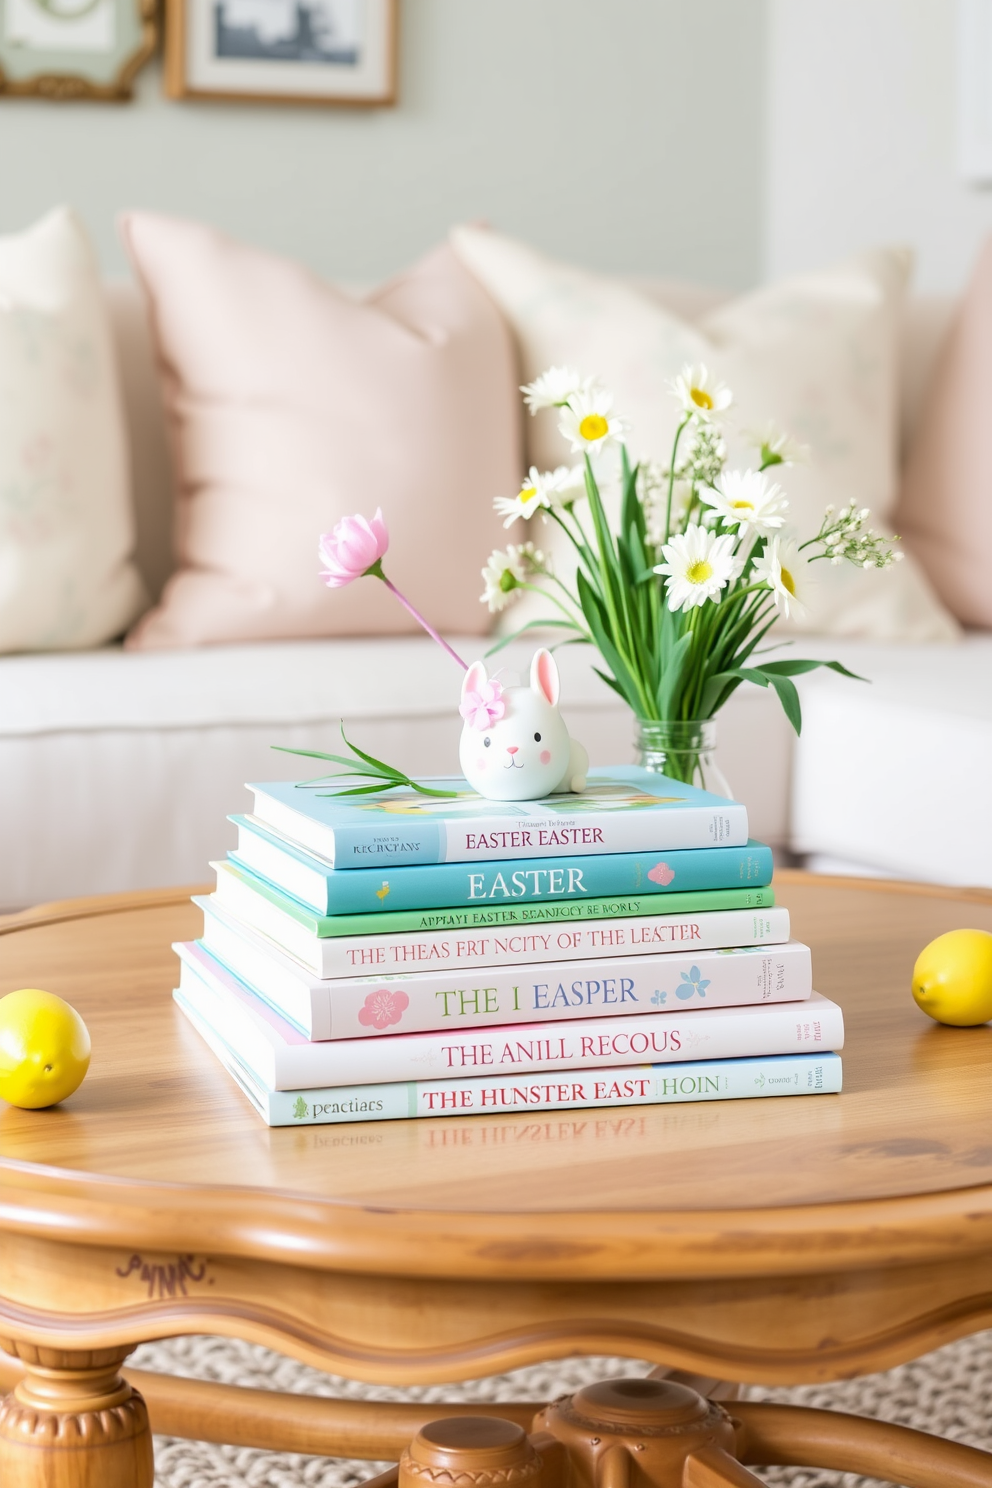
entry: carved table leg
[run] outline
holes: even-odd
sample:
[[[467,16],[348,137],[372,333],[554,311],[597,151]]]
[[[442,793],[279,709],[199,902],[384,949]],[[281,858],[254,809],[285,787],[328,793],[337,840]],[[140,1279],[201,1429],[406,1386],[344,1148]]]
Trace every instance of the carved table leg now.
[[[4,1488],[153,1488],[154,1466],[148,1415],[143,1398],[120,1377],[119,1369],[130,1348],[74,1352],[46,1349],[0,1338],[2,1349],[20,1358],[27,1370],[12,1392],[0,1400],[0,1482]]]

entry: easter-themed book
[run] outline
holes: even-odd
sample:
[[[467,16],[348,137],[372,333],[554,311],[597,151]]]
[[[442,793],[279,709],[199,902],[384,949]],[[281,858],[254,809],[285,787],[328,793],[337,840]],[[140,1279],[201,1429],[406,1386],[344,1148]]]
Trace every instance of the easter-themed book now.
[[[329,942],[340,939],[368,946],[374,936],[414,937],[459,932],[483,932],[546,924],[624,919],[657,915],[662,906],[649,896],[587,898],[519,904],[381,912],[371,921],[367,915],[322,916],[243,866],[226,860],[210,862],[218,877],[214,897],[226,909],[271,938],[320,976],[337,976],[338,954]],[[709,916],[718,911],[768,910],[776,904],[772,886],[669,893],[663,906],[667,918]]]
[[[374,914],[387,910],[409,910],[614,896],[662,894],[674,890],[705,890],[770,884],[774,873],[771,849],[753,840],[742,846],[685,848],[671,851],[614,853],[488,861],[340,869],[330,867],[324,859],[277,834],[252,816],[231,816],[238,830],[238,847],[231,860],[272,883],[321,915]]]
[[[269,829],[307,849],[337,870],[618,853],[746,844],[748,833],[746,809],[740,804],[634,765],[590,769],[586,788],[581,794],[561,793],[535,800],[493,801],[478,795],[461,776],[423,781],[430,788],[456,793],[442,799],[406,788],[356,797],[329,788],[328,782],[248,784],[254,798],[253,817]]]
[[[456,1115],[528,1114],[541,1110],[578,1109],[837,1093],[842,1089],[842,1057],[832,1052],[694,1061],[678,1064],[644,1064],[537,1075],[492,1075],[445,1079],[424,1079],[277,1092],[258,1078],[237,1056],[221,1031],[195,1008],[180,988],[174,995],[179,1008],[269,1126],[293,1126]]]
[[[388,1025],[389,1037],[312,1041],[251,992],[196,943],[175,946],[182,962],[179,995],[202,1018],[218,1029],[239,1060],[273,1091],[487,1074],[513,1075],[607,1067],[640,1061],[653,1063],[841,1048],[844,1036],[842,1012],[836,1004],[814,993],[802,1001],[730,1007],[658,1009],[609,1019],[579,1018],[550,1027],[519,1021],[490,1028],[403,1033]]]
[[[650,1014],[677,1008],[739,1005],[807,999],[812,989],[810,949],[799,942],[745,947],[507,966],[385,974],[329,980],[316,979],[290,957],[237,925],[208,901],[198,900],[206,919],[202,945],[235,976],[312,1039],[363,1038],[388,1033],[483,1026],[522,1021],[553,1022],[581,1017],[610,1017],[638,1011]]]
[[[409,973],[429,969],[455,970],[494,966],[516,966],[558,960],[647,955],[686,949],[699,950],[786,942],[790,935],[789,911],[781,906],[763,910],[732,909],[694,914],[648,914],[599,919],[453,931],[441,929],[389,934],[363,934],[321,940],[306,933],[290,919],[291,932],[285,939],[283,922],[265,899],[259,912],[257,898],[248,889],[236,890],[229,898],[219,892],[193,901],[255,945],[283,950],[320,980]],[[299,951],[291,930],[298,930]],[[218,873],[219,882],[226,882],[227,875]]]

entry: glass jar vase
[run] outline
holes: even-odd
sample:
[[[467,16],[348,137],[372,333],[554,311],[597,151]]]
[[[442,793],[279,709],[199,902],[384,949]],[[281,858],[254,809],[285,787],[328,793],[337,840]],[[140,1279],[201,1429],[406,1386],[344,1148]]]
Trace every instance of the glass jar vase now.
[[[650,771],[699,787],[720,796],[732,798],[730,786],[716,762],[716,720],[637,721],[636,744],[639,764]]]

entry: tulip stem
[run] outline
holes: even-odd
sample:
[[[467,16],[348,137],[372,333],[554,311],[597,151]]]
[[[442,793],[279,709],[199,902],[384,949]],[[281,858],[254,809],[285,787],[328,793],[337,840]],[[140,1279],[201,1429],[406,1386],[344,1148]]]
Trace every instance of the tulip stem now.
[[[380,578],[393,595],[432,638],[464,671],[468,671],[468,665],[437,632],[386,576],[381,570],[381,563],[378,563],[365,572],[373,573]]]

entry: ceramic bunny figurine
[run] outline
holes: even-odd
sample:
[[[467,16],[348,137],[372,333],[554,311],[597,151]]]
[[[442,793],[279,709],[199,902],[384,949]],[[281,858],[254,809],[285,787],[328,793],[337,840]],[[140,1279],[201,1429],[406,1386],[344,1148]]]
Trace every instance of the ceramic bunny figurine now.
[[[580,792],[585,788],[588,765],[587,751],[570,737],[557,707],[561,681],[552,653],[542,648],[533,655],[529,686],[504,688],[498,680],[488,678],[484,662],[478,661],[468,668],[463,681],[460,712],[465,721],[460,742],[461,770],[473,789],[490,800],[532,800],[557,792]]]

